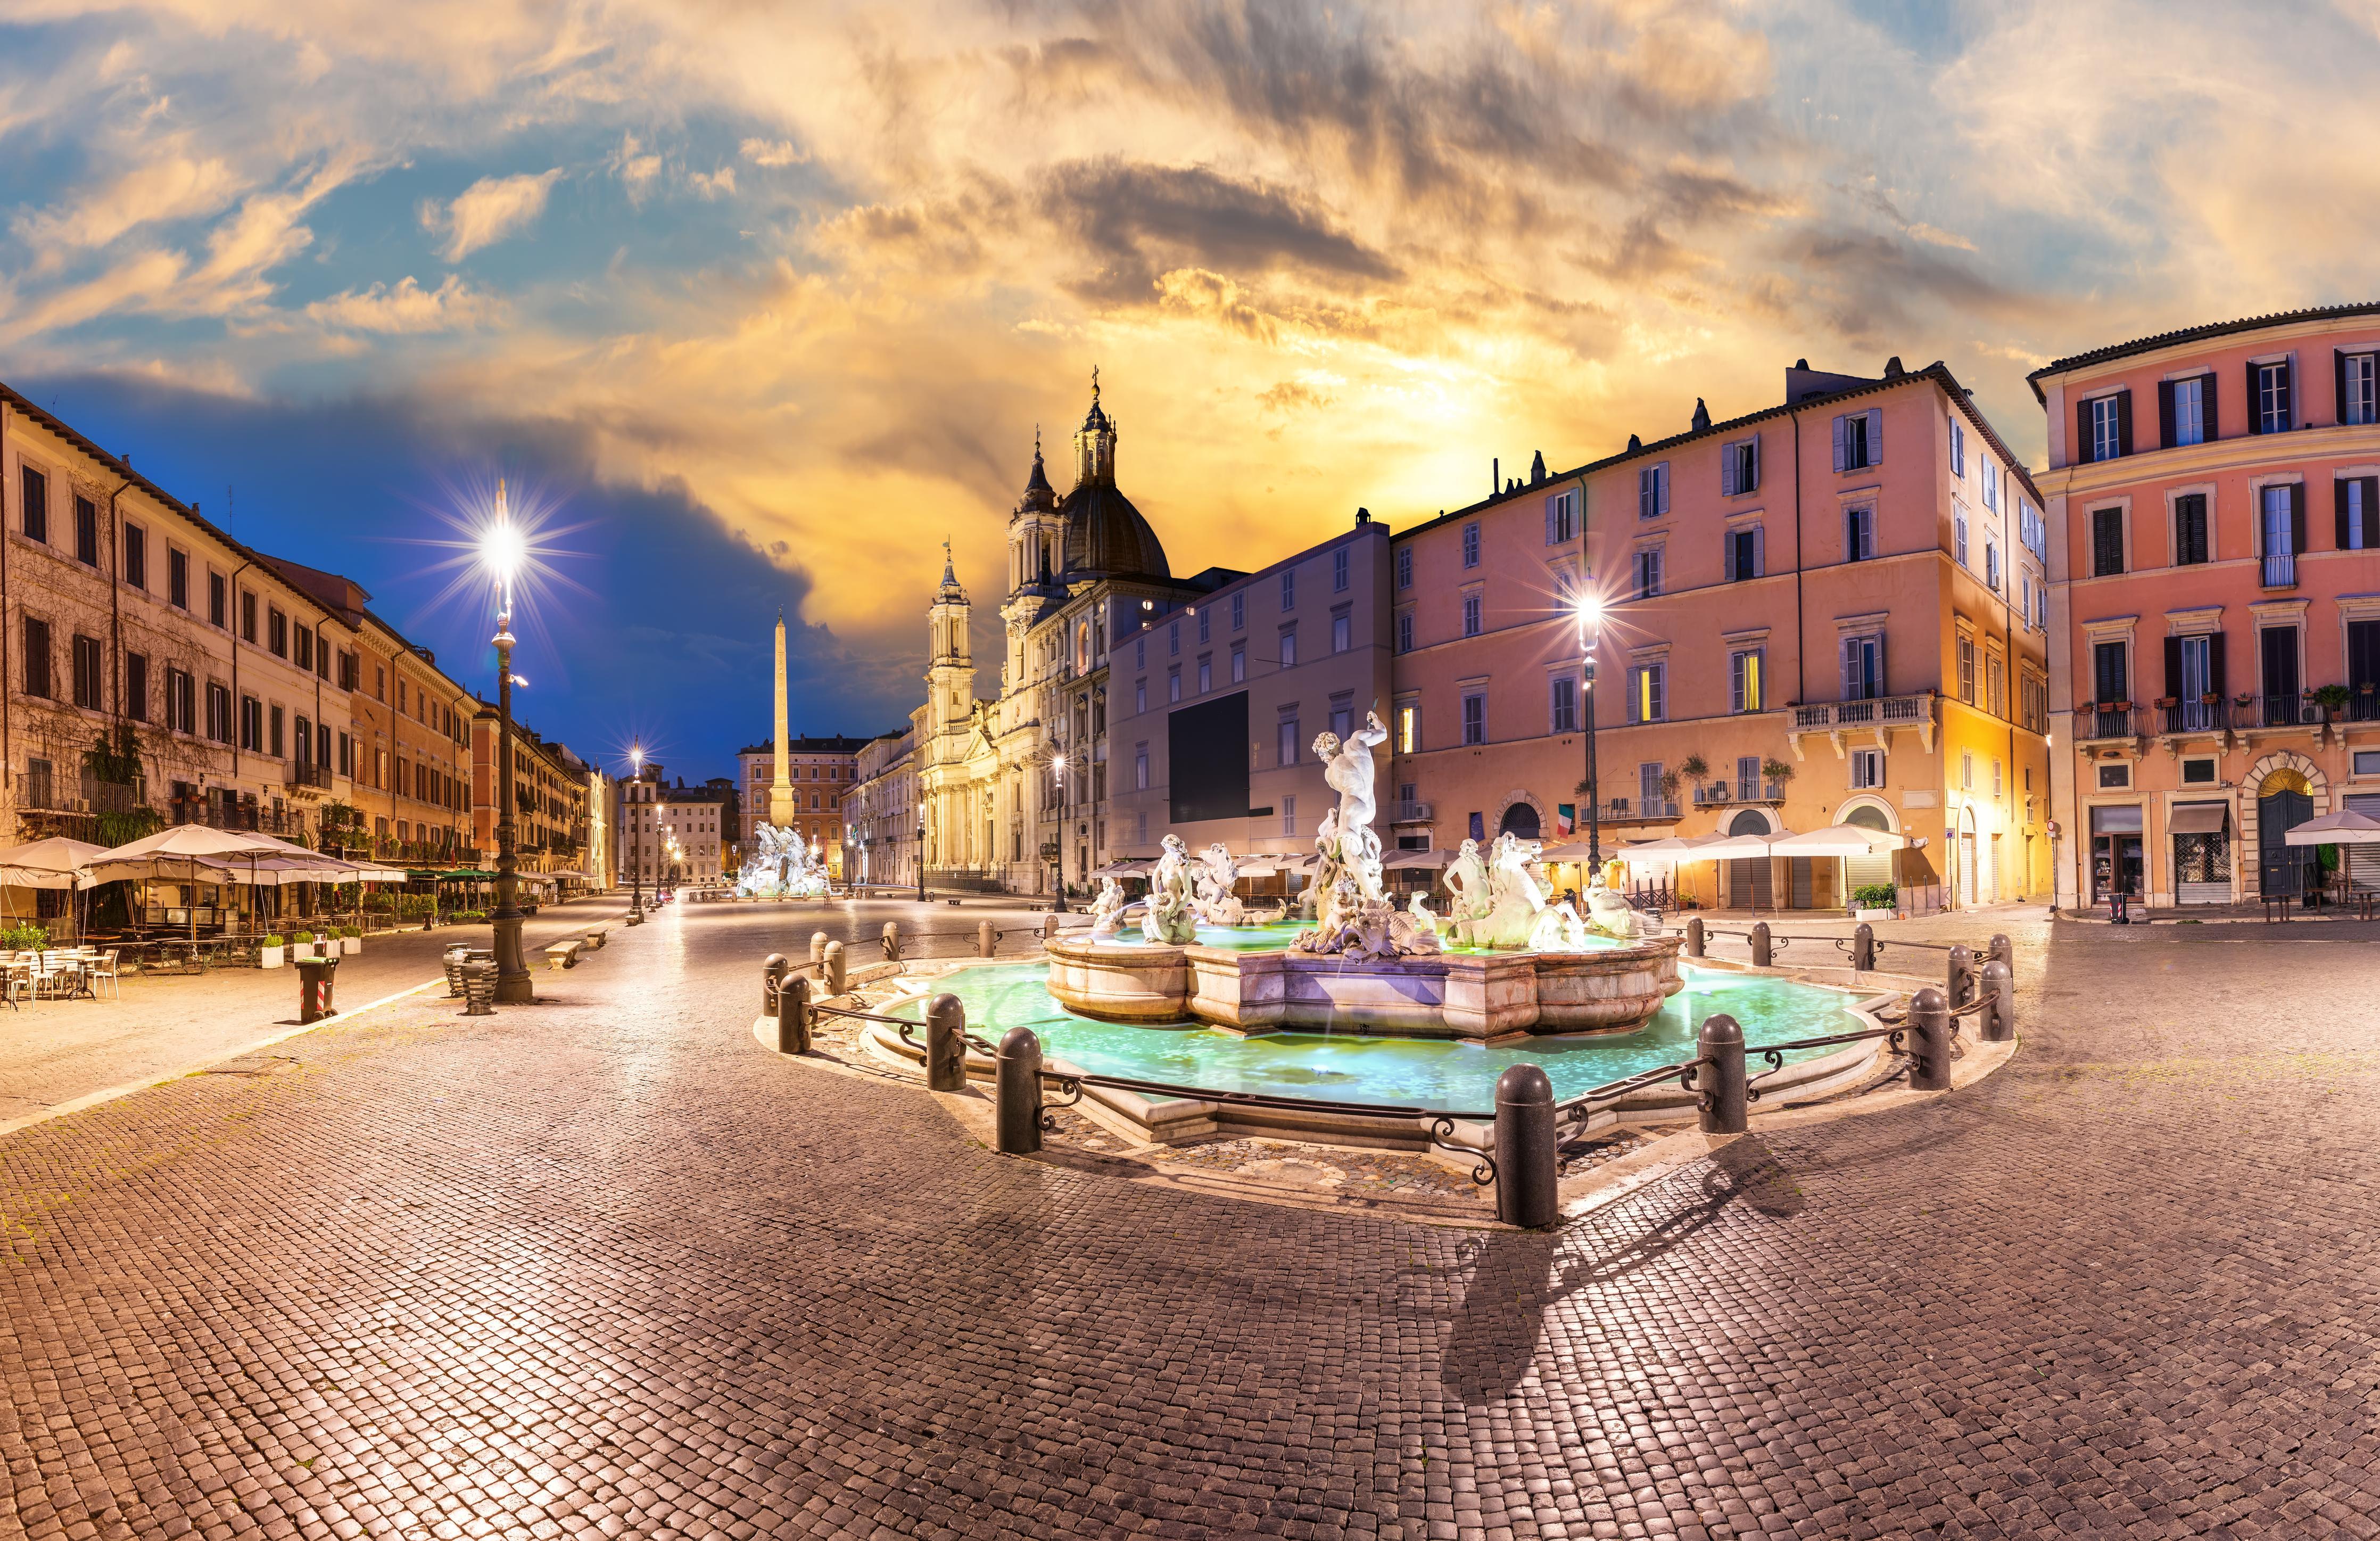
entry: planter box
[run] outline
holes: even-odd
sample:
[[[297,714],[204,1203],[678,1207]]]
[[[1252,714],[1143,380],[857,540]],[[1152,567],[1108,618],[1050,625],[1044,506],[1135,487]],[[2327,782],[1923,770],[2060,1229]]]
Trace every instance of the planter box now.
[[[276,968],[284,965],[286,947],[259,947],[260,966],[266,968]]]
[[[339,940],[342,955],[352,955],[361,953],[361,937],[348,937]]]
[[[1853,919],[1860,921],[1888,920],[1897,917],[1898,911],[1891,908],[1857,908],[1852,911]]]

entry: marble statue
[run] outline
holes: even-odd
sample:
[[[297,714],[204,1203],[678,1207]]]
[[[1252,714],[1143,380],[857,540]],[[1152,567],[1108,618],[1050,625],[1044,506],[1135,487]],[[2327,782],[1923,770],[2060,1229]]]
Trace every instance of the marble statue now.
[[[1232,891],[1237,880],[1236,864],[1224,843],[1217,842],[1207,848],[1196,875],[1196,897],[1193,904],[1200,919],[1208,925],[1235,927],[1245,923],[1246,907]]]
[[[1194,905],[1194,891],[1185,844],[1178,835],[1169,833],[1163,837],[1162,853],[1149,876],[1149,891],[1142,921],[1144,939],[1152,943],[1185,945],[1195,942],[1197,919]]]
[[[1094,939],[1112,938],[1122,930],[1123,914],[1127,902],[1120,883],[1113,875],[1101,874],[1099,891],[1093,903],[1090,933]]]
[[[1583,897],[1588,912],[1586,922],[1589,928],[1607,935],[1625,939],[1633,939],[1652,934],[1654,924],[1650,916],[1630,906],[1624,897],[1604,882],[1602,874],[1598,873]]]
[[[755,850],[739,869],[735,884],[738,894],[748,897],[822,897],[828,894],[831,881],[818,845],[805,840],[799,831],[763,822],[755,825]]]
[[[1309,890],[1315,897],[1315,924],[1297,938],[1296,950],[1361,959],[1434,953],[1441,949],[1437,934],[1387,899],[1382,888],[1381,843],[1371,827],[1375,812],[1373,747],[1388,740],[1388,731],[1376,713],[1367,713],[1366,724],[1343,741],[1328,731],[1316,739],[1313,751],[1325,767],[1325,783],[1340,795],[1336,806],[1327,811],[1318,828],[1316,848],[1321,860]]]
[[[1453,862],[1450,865],[1444,880],[1451,896],[1447,920],[1451,923],[1485,918],[1494,903],[1486,866],[1479,854],[1477,840],[1465,838]]]

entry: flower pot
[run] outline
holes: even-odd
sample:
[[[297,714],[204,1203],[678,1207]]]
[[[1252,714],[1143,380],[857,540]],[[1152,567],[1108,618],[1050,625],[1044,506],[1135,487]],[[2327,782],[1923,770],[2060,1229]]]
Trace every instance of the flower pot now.
[[[1852,912],[1854,920],[1865,921],[1888,920],[1895,917],[1897,912],[1889,908],[1859,908]]]
[[[266,968],[275,968],[283,966],[287,947],[266,947],[261,946],[259,950],[261,966]]]
[[[340,938],[340,945],[343,955],[352,955],[361,953],[361,939],[358,937]]]

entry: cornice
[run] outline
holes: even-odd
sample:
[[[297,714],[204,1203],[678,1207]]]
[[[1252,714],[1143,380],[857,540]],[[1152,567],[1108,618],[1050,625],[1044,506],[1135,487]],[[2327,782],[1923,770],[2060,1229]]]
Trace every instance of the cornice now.
[[[2380,455],[2380,425],[2334,425],[2300,430],[2287,434],[2240,435],[2173,449],[2152,449],[2107,461],[2080,463],[2045,472],[2037,479],[2044,496],[2090,497],[2128,488],[2140,482],[2297,464],[2313,458],[2345,458],[2365,454]]]

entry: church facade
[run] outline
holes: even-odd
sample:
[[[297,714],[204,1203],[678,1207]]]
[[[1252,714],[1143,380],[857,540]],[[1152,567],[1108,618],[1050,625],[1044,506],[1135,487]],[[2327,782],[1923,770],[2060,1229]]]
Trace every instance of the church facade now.
[[[996,696],[979,699],[970,637],[972,602],[949,561],[929,609],[926,700],[912,715],[912,773],[925,837],[926,881],[934,887],[1049,894],[1061,880],[1075,890],[1120,850],[1112,803],[1111,646],[1239,575],[1216,569],[1177,580],[1153,528],[1120,489],[1116,476],[1117,425],[1102,407],[1095,373],[1091,406],[1074,439],[1074,486],[1061,497],[1050,483],[1038,443],[1026,488],[1008,522],[1008,590],[1000,606],[1002,649]]]

